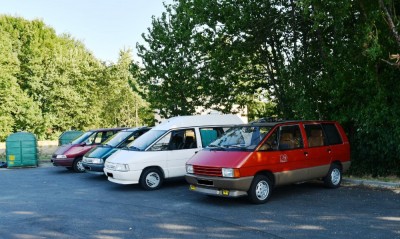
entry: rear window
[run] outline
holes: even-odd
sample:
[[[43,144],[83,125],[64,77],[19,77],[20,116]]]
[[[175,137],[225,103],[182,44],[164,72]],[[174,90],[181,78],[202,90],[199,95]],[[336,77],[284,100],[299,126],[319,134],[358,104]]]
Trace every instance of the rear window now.
[[[327,139],[329,145],[342,144],[342,139],[334,123],[323,123],[322,126]]]

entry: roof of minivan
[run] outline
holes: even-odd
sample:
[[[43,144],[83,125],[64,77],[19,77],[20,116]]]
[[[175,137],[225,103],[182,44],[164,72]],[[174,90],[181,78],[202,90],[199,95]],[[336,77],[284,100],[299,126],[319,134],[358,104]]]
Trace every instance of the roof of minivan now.
[[[309,124],[316,123],[332,123],[336,121],[326,120],[282,120],[282,121],[264,122],[251,122],[247,124],[243,125],[244,126],[274,126],[280,124],[300,123],[311,123]]]
[[[227,114],[223,115],[215,114],[208,115],[204,115],[184,116],[179,116],[168,119],[164,121],[160,124],[154,127],[153,130],[166,130],[174,128],[188,127],[205,126],[233,125],[241,124],[245,123],[237,115]]]

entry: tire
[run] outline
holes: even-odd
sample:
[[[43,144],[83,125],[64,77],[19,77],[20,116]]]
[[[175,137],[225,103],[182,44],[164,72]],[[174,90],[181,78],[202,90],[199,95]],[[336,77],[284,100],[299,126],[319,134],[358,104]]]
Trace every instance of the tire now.
[[[72,167],[74,171],[78,173],[82,173],[85,172],[85,169],[82,164],[82,158],[76,158],[73,163],[73,166]]]
[[[155,168],[148,168],[142,172],[139,182],[142,188],[146,190],[156,190],[160,188],[163,182],[163,176],[159,169]]]
[[[327,176],[326,176],[323,178],[324,184],[326,187],[331,188],[339,188],[342,180],[342,171],[340,166],[336,164],[332,164],[328,172]]]
[[[261,175],[256,175],[254,178],[252,183],[248,192],[248,197],[251,202],[255,204],[262,204],[267,202],[271,194],[272,190],[272,185],[271,181],[267,176]]]

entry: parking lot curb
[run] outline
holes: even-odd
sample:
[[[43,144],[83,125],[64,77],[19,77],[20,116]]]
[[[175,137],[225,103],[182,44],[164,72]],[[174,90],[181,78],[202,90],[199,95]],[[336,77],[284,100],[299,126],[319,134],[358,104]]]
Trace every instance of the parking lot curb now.
[[[372,180],[355,179],[347,178],[343,178],[343,182],[348,184],[362,186],[366,186],[382,188],[391,189],[400,189],[400,182],[387,182]]]

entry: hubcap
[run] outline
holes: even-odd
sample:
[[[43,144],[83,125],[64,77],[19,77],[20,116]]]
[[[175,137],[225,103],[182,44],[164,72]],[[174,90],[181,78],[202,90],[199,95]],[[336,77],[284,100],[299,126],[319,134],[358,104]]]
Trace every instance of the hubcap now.
[[[264,200],[268,197],[270,189],[268,183],[265,181],[259,181],[256,187],[256,197],[260,200]]]
[[[158,186],[160,182],[160,177],[157,172],[153,172],[149,173],[146,177],[146,185],[151,188],[154,188]]]
[[[340,183],[341,175],[340,170],[336,168],[332,170],[331,175],[331,180],[333,185],[338,185]]]
[[[81,160],[77,162],[77,169],[81,172],[85,171],[85,169],[83,165],[82,160]]]

